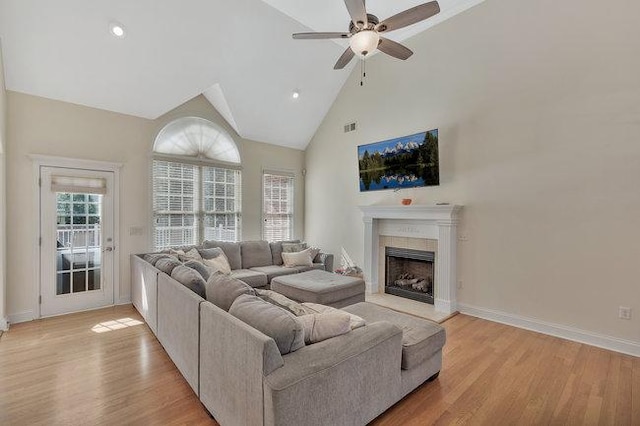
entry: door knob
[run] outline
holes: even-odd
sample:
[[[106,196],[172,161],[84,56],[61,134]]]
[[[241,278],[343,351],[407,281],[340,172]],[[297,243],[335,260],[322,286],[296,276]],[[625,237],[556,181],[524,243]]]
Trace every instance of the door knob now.
[[[114,247],[108,246],[109,247],[105,247],[103,250],[103,252],[110,252],[114,250]]]

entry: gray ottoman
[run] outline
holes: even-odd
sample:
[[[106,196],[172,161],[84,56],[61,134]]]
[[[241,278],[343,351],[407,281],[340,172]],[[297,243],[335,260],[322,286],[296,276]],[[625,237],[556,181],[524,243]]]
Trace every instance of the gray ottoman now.
[[[313,270],[301,273],[283,276],[273,278],[271,282],[271,290],[275,291],[291,299],[301,302],[311,302],[339,308],[360,302],[364,302],[365,298],[365,283],[361,278],[345,276],[321,270]]]

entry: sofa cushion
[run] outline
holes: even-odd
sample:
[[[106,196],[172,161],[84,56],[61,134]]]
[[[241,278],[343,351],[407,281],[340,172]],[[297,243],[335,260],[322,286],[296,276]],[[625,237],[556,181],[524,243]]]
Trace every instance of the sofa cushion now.
[[[230,276],[237,279],[243,281],[252,287],[264,287],[268,285],[268,279],[266,274],[252,270],[246,269],[237,269],[232,271]]]
[[[177,259],[177,257],[167,253],[150,253],[145,255],[144,254],[143,259],[154,266],[155,266],[157,262],[161,259],[166,258],[172,258]]]
[[[269,266],[255,267],[251,268],[252,272],[253,271],[268,275],[267,276],[269,283],[272,278],[279,276],[292,274],[293,273],[297,273],[298,271],[291,268],[286,268],[282,266],[270,265]]]
[[[175,267],[182,265],[180,261],[174,257],[166,257],[158,260],[155,264],[156,268],[169,275],[171,275]]]
[[[284,243],[299,243],[299,240],[289,240],[285,241],[277,241],[269,243],[272,255],[272,265],[283,265],[282,254],[282,250],[283,252],[282,245]]]
[[[420,364],[437,352],[441,350],[445,343],[446,339],[446,333],[444,328],[437,323],[397,312],[368,302],[362,302],[343,308],[344,311],[357,315],[363,318],[368,322],[387,321],[401,328],[403,333],[402,342],[402,360],[401,365],[403,369],[407,370]]]
[[[200,262],[194,260],[183,263],[185,267],[186,266],[195,270],[200,273],[200,274],[206,282],[207,281],[212,273],[216,271],[215,270],[206,266],[206,265]]]
[[[199,252],[202,257],[204,264],[209,267],[221,272],[225,274],[231,274],[231,267],[227,258],[223,250],[219,247],[214,247],[216,248],[199,249]]]
[[[276,343],[281,354],[286,354],[297,350],[305,346],[304,339],[304,331],[301,322],[291,313],[279,307],[269,303],[254,295],[241,295],[232,303],[229,313],[239,319],[273,339]]]
[[[183,265],[181,265],[174,268],[171,274],[171,277],[193,291],[201,297],[206,298],[206,283],[200,273],[193,269]]]
[[[255,267],[260,267],[274,264],[273,263],[271,250],[267,241],[246,241],[240,243],[241,248],[242,264],[242,269],[249,269]]]
[[[232,270],[238,269],[242,269],[242,265],[241,252],[240,244],[235,242],[225,242],[212,240],[208,240],[203,242],[203,248],[209,248],[220,247],[224,252],[228,260]]]
[[[206,299],[220,308],[226,311],[229,311],[229,309],[237,297],[244,294],[251,295],[255,295],[254,289],[244,282],[219,272],[214,272],[206,283]]]

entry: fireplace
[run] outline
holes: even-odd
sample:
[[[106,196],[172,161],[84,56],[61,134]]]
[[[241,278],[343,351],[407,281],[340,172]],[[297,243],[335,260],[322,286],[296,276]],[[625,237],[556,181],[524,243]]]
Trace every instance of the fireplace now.
[[[430,304],[434,304],[434,269],[435,253],[432,251],[427,251],[393,247],[385,247],[385,293],[410,299]]]
[[[402,247],[420,250],[435,251],[433,298],[435,311],[450,314],[457,310],[456,269],[456,252],[458,215],[463,206],[445,203],[433,205],[412,205],[408,206],[396,205],[381,205],[359,206],[363,214],[364,232],[364,259],[363,270],[368,293],[372,294],[381,293],[385,282],[385,246]],[[422,240],[428,242],[425,246],[413,240]],[[429,241],[435,241],[435,250],[429,246]],[[403,244],[402,239],[412,244]]]

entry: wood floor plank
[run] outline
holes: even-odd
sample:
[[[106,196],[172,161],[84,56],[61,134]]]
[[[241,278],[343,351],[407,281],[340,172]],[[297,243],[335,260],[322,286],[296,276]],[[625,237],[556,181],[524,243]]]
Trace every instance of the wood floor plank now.
[[[473,425],[564,425],[569,424],[640,425],[640,359],[463,315],[457,315],[444,323],[447,333],[442,372],[436,381],[424,384],[380,416],[371,424],[383,426],[468,424]],[[15,325],[0,338],[0,425],[62,425],[166,424],[216,425],[145,324],[135,324],[142,319],[130,305]],[[104,328],[111,323],[113,329]]]

